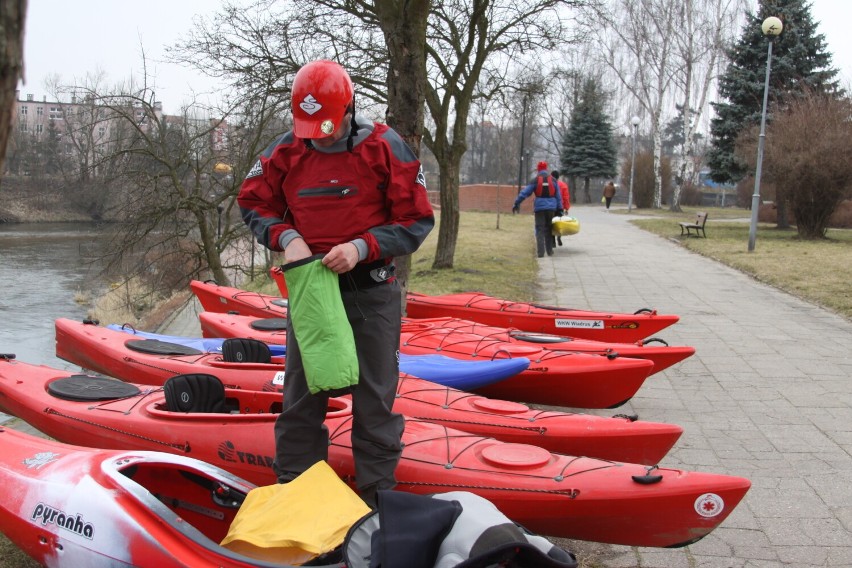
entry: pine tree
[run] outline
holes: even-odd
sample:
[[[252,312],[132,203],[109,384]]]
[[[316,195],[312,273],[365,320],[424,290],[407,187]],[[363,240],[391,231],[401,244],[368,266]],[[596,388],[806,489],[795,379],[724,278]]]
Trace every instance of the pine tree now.
[[[708,157],[712,180],[724,183],[736,183],[748,173],[746,166],[734,154],[736,139],[743,130],[760,123],[765,79],[768,40],[761,30],[762,21],[769,16],[780,17],[784,26],[781,35],[774,39],[771,67],[767,121],[771,120],[772,110],[783,106],[786,100],[808,92],[821,93],[839,93],[837,70],[831,67],[831,54],[827,52],[826,36],[818,33],[810,12],[810,3],[805,0],[760,0],[757,14],[747,13],[740,40],[727,52],[730,62],[719,82],[719,94],[724,101],[712,104],[717,114],[711,121],[711,147]]]
[[[589,183],[590,177],[612,177],[616,174],[617,152],[612,133],[612,126],[604,110],[604,98],[598,82],[594,79],[587,79],[584,83],[580,99],[572,111],[569,127],[563,138],[560,157],[562,166],[561,170],[571,176],[582,177],[584,181],[584,201],[590,204]]]

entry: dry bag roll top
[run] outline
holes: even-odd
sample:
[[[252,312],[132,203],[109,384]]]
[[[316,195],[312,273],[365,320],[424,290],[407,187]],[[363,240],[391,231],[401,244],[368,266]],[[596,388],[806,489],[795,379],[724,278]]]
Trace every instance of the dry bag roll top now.
[[[342,301],[338,275],[321,263],[322,255],[315,255],[302,260],[283,265],[281,269],[285,272],[289,296],[288,313],[300,350],[309,390],[313,394],[322,391],[331,391],[348,388],[358,383],[359,369],[354,338]]]

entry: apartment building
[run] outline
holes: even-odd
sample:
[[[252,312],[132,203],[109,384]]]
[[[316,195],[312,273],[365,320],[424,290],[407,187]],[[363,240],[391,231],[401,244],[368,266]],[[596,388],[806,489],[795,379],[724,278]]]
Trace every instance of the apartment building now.
[[[30,175],[36,163],[44,159],[45,152],[50,152],[54,158],[63,157],[83,168],[95,168],[95,176],[99,159],[111,151],[126,138],[133,135],[134,128],[128,128],[128,117],[132,117],[137,127],[144,131],[150,131],[155,118],[171,128],[182,128],[195,132],[209,132],[209,141],[203,142],[214,154],[221,155],[227,150],[228,132],[228,123],[223,120],[197,119],[185,117],[164,115],[161,102],[143,106],[129,101],[127,107],[119,111],[101,104],[91,97],[72,97],[70,102],[49,101],[45,96],[39,102],[31,93],[22,98],[21,93],[17,91],[6,166],[7,172],[19,175]]]

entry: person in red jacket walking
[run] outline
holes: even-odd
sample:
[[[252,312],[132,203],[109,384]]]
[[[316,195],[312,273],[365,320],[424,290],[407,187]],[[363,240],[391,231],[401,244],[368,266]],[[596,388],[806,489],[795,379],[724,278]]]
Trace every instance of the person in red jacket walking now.
[[[557,170],[553,170],[551,175],[557,183],[560,191],[562,202],[562,212],[557,212],[560,216],[567,215],[570,208],[570,193],[568,184],[560,178],[560,172]],[[562,246],[562,241],[561,236],[556,236],[556,243],[558,246]]]
[[[358,383],[353,389],[353,423],[351,435],[357,486],[362,498],[375,508],[377,491],[396,486],[394,473],[401,454],[402,416],[392,411],[399,377],[398,354],[401,320],[401,288],[394,278],[393,257],[414,253],[434,226],[434,216],[427,196],[421,163],[395,130],[356,114],[353,83],[344,68],[333,61],[319,60],[304,65],[293,78],[291,101],[294,128],[274,139],[247,174],[237,198],[243,219],[258,241],[272,251],[282,251],[287,264],[318,255],[323,264],[338,275],[341,298],[354,336],[359,369]],[[283,409],[275,424],[276,452],[273,468],[280,483],[288,482],[320,460],[327,460],[329,436],[324,423],[329,397],[328,391],[310,392],[292,320],[288,325]]]

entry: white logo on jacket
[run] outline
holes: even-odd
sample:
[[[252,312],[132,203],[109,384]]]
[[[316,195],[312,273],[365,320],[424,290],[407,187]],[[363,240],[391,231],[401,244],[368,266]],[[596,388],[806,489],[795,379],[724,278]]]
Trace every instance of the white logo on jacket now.
[[[262,165],[260,159],[256,163],[246,175],[246,179],[257,176],[263,174],[263,170]]]
[[[322,105],[310,94],[308,94],[299,105],[302,110],[309,115],[312,115],[322,109]]]

